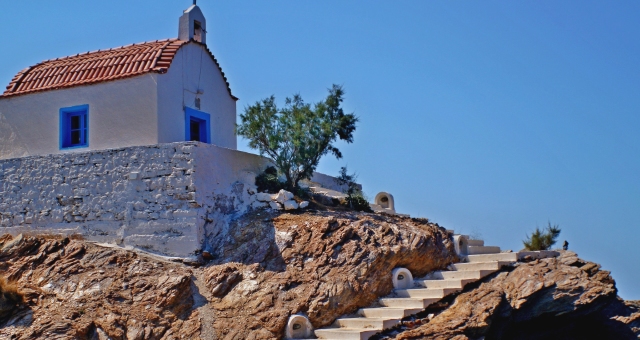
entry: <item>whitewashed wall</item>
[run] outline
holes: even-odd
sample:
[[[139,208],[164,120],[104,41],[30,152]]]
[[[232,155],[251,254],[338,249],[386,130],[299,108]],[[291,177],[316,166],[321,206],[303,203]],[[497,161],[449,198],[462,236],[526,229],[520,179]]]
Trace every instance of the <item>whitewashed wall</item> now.
[[[65,89],[46,91],[11,97],[0,97],[0,159],[25,156],[107,149],[128,146],[158,144],[158,132],[156,78],[158,74],[147,74],[131,78]],[[59,135],[60,130],[59,113],[60,108],[75,106],[89,104],[89,147],[80,149],[60,150]]]
[[[250,194],[237,188],[254,186],[255,176],[266,164],[266,160],[258,156],[198,142],[184,142],[58,155],[25,157],[0,161],[0,233],[33,233],[80,234],[89,240],[135,247],[165,255],[187,257],[200,251],[205,243],[205,223],[215,217],[218,226],[223,225],[235,216],[240,215],[250,209]]]
[[[9,233],[13,234],[26,233],[81,234],[88,240],[134,247],[169,256],[188,257],[205,249],[213,252],[226,241],[231,222],[252,209],[265,207],[266,203],[256,201],[255,177],[269,165],[269,160],[257,155],[197,142],[180,142],[67,154],[28,157],[0,160],[0,234]],[[335,187],[335,182],[328,176],[315,174],[328,187]]]
[[[211,144],[231,149],[237,149],[237,139],[235,133],[236,111],[236,102],[228,92],[226,83],[220,70],[204,47],[195,43],[190,43],[185,45],[177,52],[167,73],[158,76],[158,114],[159,118],[158,133],[158,143],[185,141],[185,117],[184,106],[196,109],[195,104],[196,93],[200,89],[203,93],[199,96],[201,100],[201,106],[199,110],[211,115]]]
[[[169,255],[185,256],[199,249],[202,241],[196,214],[192,211],[196,188],[193,179],[193,146],[177,143],[145,147],[138,147],[46,156],[34,156],[0,161],[2,172],[0,176],[0,232],[16,234],[21,232],[46,233],[80,234],[91,240],[133,246]],[[138,173],[137,178],[133,180],[132,173]]]

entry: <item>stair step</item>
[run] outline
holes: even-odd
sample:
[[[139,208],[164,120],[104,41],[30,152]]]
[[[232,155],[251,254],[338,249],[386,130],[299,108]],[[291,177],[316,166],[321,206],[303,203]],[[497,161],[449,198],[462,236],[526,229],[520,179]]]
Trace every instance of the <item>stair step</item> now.
[[[461,288],[417,288],[415,289],[399,289],[394,291],[396,296],[406,298],[436,298],[440,299],[448,295],[456,292],[461,290]]]
[[[361,340],[367,340],[372,336],[381,331],[377,330],[366,329],[352,328],[326,328],[322,329],[318,329],[314,331],[315,335],[320,339]]]
[[[431,273],[427,275],[426,279],[440,279],[444,280],[461,279],[473,279],[478,280],[482,278],[495,272],[497,270],[475,270],[473,271],[436,271]]]
[[[378,300],[380,304],[387,307],[413,308],[421,308],[423,309],[436,302],[441,299],[437,298],[382,298]]]
[[[362,329],[381,330],[391,328],[395,326],[399,323],[401,318],[374,318],[362,317],[360,318],[342,318],[336,320],[335,325],[341,328],[353,328]]]
[[[501,250],[500,247],[494,246],[468,246],[468,254],[470,255],[483,254],[491,254],[500,253]]]
[[[400,308],[382,307],[380,308],[364,308],[359,310],[358,314],[368,318],[396,318],[401,319],[407,316],[412,315],[418,313],[424,309],[422,308]]]
[[[476,279],[455,279],[451,280],[435,279],[423,279],[413,281],[419,286],[431,289],[432,288],[451,288],[462,289],[466,284],[477,281]]]
[[[528,256],[534,259],[539,259],[552,257],[556,257],[560,255],[560,253],[556,251],[542,250],[544,251],[522,251],[517,253],[517,256],[518,260],[521,260]]]
[[[468,242],[468,246],[484,246],[484,241],[482,240],[473,240],[469,239]]]
[[[487,270],[498,270],[504,266],[508,265],[512,262],[504,261],[492,261],[488,262],[484,262],[462,263],[456,263],[451,265],[452,270],[459,271],[464,271]]]
[[[503,261],[504,262],[517,262],[519,256],[514,251],[509,253],[486,254],[476,255],[469,255],[461,257],[470,263],[479,262]]]

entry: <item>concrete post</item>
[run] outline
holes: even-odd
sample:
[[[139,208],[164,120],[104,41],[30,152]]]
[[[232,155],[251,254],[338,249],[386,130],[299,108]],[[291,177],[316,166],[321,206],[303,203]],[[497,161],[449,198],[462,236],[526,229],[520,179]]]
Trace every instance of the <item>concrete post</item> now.
[[[413,287],[413,277],[411,273],[408,269],[404,268],[397,268],[392,271],[392,280],[394,289],[408,289]]]
[[[313,327],[308,318],[302,315],[290,315],[289,319],[287,324],[285,338],[288,339],[305,339],[310,338],[314,336],[313,331],[314,331]]]
[[[468,255],[468,240],[466,236],[464,235],[454,235],[453,238],[455,250],[457,255],[460,256],[464,256]]]

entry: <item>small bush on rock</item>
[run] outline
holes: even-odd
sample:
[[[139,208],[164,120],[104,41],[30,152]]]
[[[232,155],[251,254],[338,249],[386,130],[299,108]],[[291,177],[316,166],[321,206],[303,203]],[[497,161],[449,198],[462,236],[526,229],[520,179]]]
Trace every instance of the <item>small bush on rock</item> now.
[[[344,192],[347,196],[346,202],[349,207],[357,211],[373,212],[368,201],[364,195],[359,184],[356,183],[357,175],[354,173],[349,175],[346,167],[341,167],[339,175],[337,179],[339,184],[348,186]]]
[[[265,171],[257,176],[255,182],[258,192],[276,193],[280,190],[285,188],[286,185],[285,182],[279,180],[277,168],[270,166],[265,169]]]
[[[372,212],[373,212],[369,203],[362,192],[359,192],[347,198],[347,201],[351,208],[352,208],[357,211]]]
[[[546,230],[541,230],[538,226],[536,229],[530,236],[527,236],[527,239],[523,241],[526,250],[534,251],[543,250],[547,250],[551,248],[556,242],[557,238],[561,231],[558,225],[552,226],[550,222],[549,222]]]
[[[8,282],[4,277],[0,277],[0,318],[4,318],[13,314],[20,304],[24,303],[24,298],[23,294],[19,290],[15,283]]]

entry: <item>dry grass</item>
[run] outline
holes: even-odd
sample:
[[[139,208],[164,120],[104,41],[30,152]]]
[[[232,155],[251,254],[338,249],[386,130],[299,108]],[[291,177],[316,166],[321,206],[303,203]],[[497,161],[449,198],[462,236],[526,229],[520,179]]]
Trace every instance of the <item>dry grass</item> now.
[[[16,305],[24,303],[24,295],[20,291],[16,283],[7,281],[4,277],[0,277],[0,299],[4,300],[3,302],[8,305]]]

